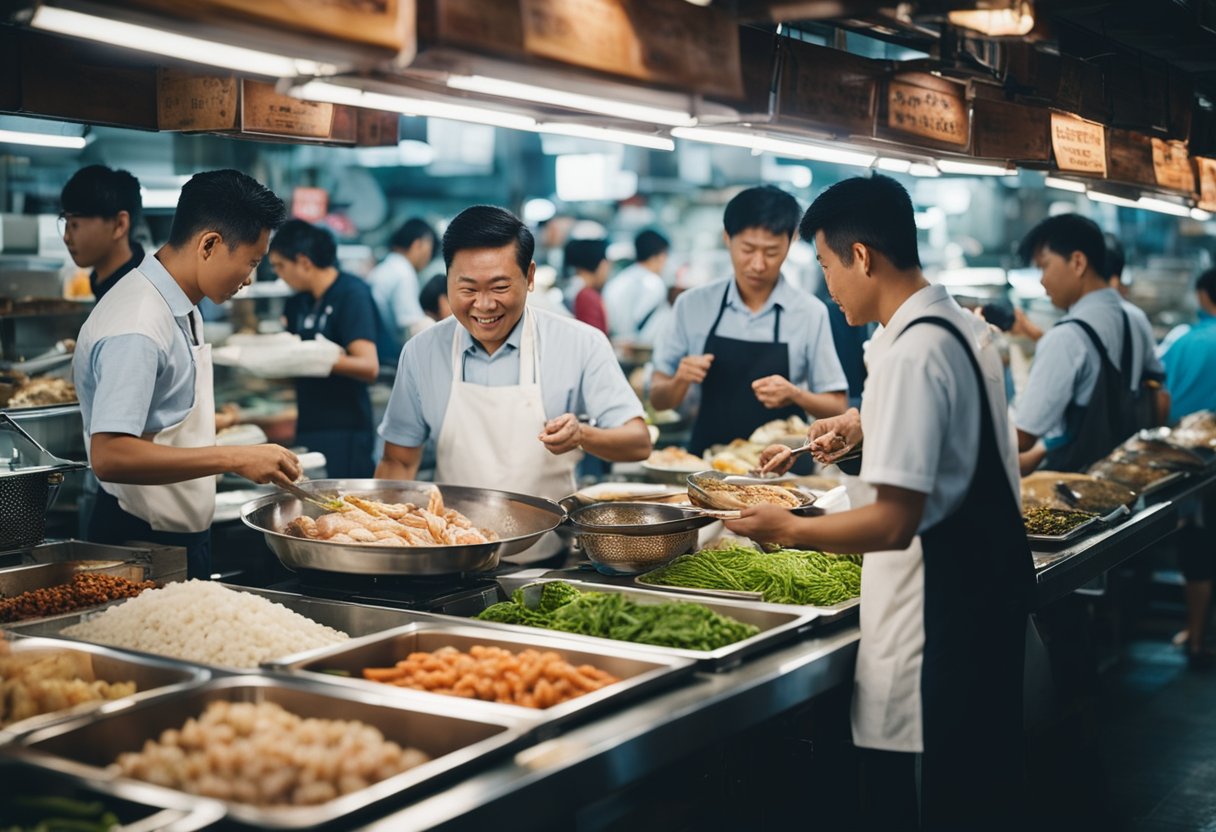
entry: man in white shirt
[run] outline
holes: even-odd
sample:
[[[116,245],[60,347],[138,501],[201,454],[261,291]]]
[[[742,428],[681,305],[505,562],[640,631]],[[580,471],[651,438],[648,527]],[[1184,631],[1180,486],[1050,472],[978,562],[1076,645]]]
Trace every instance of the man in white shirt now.
[[[437,238],[433,229],[425,220],[413,218],[406,221],[390,238],[390,253],[367,275],[379,315],[392,343],[377,343],[382,362],[394,365],[405,340],[428,327],[432,322],[422,309],[419,299],[420,287],[418,275],[433,259]]]
[[[657,231],[648,229],[639,233],[635,239],[635,262],[610,279],[602,292],[606,309],[610,335],[614,341],[646,346],[652,345],[658,325],[668,307],[667,300],[668,290],[662,275],[669,256],[670,241]]]

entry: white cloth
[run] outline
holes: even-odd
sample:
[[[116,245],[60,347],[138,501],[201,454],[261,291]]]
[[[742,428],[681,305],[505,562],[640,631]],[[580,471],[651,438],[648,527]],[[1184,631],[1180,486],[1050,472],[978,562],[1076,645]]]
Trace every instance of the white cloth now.
[[[462,372],[460,328],[453,333],[451,390],[436,449],[435,483],[504,490],[559,500],[576,490],[575,469],[583,454],[576,451],[561,455],[550,454],[538,437],[546,421],[536,346],[536,326],[533,314],[528,310],[524,316],[520,353],[519,384],[493,387],[464,381]],[[522,563],[546,558],[559,552],[562,541],[551,532],[530,548],[510,559]]]
[[[910,322],[925,315],[947,318],[970,342],[980,364],[991,408],[996,438],[1014,496],[1019,494],[1017,459],[1008,422],[1001,362],[986,323],[961,309],[942,286],[929,286],[917,292],[901,306],[871,344],[861,412],[865,446],[860,483],[849,489],[853,506],[873,501],[873,486],[891,485],[927,494],[920,533],[954,513],[965,498],[978,457],[980,405],[970,362],[956,338],[938,326],[920,324],[896,339]],[[851,715],[854,743],[860,747],[907,752],[923,751],[920,681],[924,644],[924,564],[919,534],[907,550],[867,553],[863,564],[860,621],[861,634]]]
[[[667,308],[667,287],[662,277],[639,263],[633,263],[607,281],[603,290],[603,297],[612,338],[640,344],[652,345],[662,311]]]
[[[269,340],[259,343],[228,344],[215,350],[215,362],[222,365],[239,367],[260,378],[328,377],[343,351],[341,347],[318,333],[313,340],[304,341],[295,336],[273,335]]]
[[[116,498],[123,510],[144,520],[157,532],[202,532],[210,527],[215,511],[216,477],[208,476],[177,483],[149,486],[101,482],[99,486]],[[182,420],[144,438],[149,438],[157,444],[182,448],[197,448],[215,445],[215,415],[210,344],[190,344],[194,369],[194,405]],[[135,279],[136,275],[129,275],[106,296],[117,298],[103,309],[99,304],[86,324],[88,338],[92,341],[131,331],[128,309],[159,303],[171,325],[173,316],[163,297],[149,281]],[[176,325],[158,326],[149,320],[143,334],[159,342],[183,335]],[[202,320],[196,308],[190,312],[194,332],[202,334]],[[91,454],[91,443],[86,442],[86,447]]]
[[[420,305],[420,283],[417,272],[411,262],[400,252],[394,251],[370,271],[367,278],[376,305],[384,321],[394,326],[400,335],[413,333],[415,326],[420,332],[429,320]]]

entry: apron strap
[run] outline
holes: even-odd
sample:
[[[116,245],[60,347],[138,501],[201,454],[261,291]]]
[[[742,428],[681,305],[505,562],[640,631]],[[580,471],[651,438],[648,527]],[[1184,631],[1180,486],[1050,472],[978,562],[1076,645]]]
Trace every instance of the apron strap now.
[[[707,339],[716,334],[716,330],[727,306],[730,286],[729,281],[724,293],[716,316],[710,329],[707,334]]]
[[[780,343],[780,323],[782,311],[782,308],[780,304],[774,304],[775,318],[773,336],[773,343]]]

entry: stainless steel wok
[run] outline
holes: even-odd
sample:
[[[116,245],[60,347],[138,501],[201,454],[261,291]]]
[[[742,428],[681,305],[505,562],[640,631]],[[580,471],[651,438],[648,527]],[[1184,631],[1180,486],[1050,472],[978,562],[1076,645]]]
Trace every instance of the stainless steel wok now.
[[[241,517],[246,526],[263,533],[268,546],[287,568],[371,575],[439,575],[492,570],[498,565],[500,558],[521,552],[562,523],[566,514],[558,504],[546,499],[503,491],[439,484],[445,505],[466,515],[475,526],[495,531],[501,539],[490,543],[456,546],[400,547],[335,543],[294,537],[279,531],[298,516],[319,517],[324,511],[285,492],[260,497],[242,506]],[[367,479],[335,480],[313,480],[300,484],[306,491],[323,496],[352,495],[378,501],[426,505],[432,483]]]

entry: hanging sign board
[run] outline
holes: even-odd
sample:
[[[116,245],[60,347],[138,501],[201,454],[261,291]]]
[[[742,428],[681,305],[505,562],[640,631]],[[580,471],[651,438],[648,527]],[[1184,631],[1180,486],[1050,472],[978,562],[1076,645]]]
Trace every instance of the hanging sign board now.
[[[1195,192],[1195,180],[1186,144],[1178,141],[1168,141],[1152,137],[1153,165],[1157,184],[1162,187],[1189,192]]]
[[[873,129],[881,64],[869,59],[836,50],[791,40],[783,43],[784,55],[781,69],[777,108],[778,123],[804,123],[840,134],[869,135]]]
[[[295,136],[307,138],[329,138],[334,121],[335,104],[300,100],[276,92],[273,84],[244,80],[242,84],[242,129],[246,132],[267,133],[279,136]]]
[[[1025,161],[1049,161],[1051,150],[1048,111],[1044,108],[996,99],[976,98],[973,102],[973,151],[975,156],[983,158]]]
[[[885,125],[889,131],[905,136],[918,136],[936,143],[963,148],[968,145],[970,136],[968,107],[961,86],[926,75],[924,84],[902,79],[906,76],[889,81],[887,87]]]
[[[1108,178],[1122,182],[1152,186],[1157,185],[1153,162],[1152,146],[1149,137],[1139,133],[1115,128],[1110,128],[1108,135]]]
[[[1199,173],[1199,207],[1210,212],[1216,212],[1216,159],[1196,157]]]
[[[1067,114],[1054,112],[1051,115],[1051,141],[1057,169],[1062,171],[1107,175],[1107,159],[1105,126]]]

